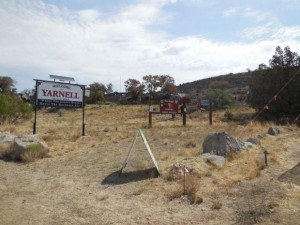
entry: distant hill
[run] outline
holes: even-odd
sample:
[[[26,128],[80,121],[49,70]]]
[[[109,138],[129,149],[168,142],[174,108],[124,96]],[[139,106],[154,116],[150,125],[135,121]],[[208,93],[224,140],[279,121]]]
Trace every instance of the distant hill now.
[[[179,92],[190,93],[201,93],[207,89],[212,82],[217,81],[224,81],[228,82],[229,86],[227,89],[233,94],[243,94],[248,90],[248,86],[251,78],[254,72],[246,72],[242,73],[238,73],[234,74],[230,73],[231,74],[217,76],[191,82],[181,84],[177,87],[179,91]]]

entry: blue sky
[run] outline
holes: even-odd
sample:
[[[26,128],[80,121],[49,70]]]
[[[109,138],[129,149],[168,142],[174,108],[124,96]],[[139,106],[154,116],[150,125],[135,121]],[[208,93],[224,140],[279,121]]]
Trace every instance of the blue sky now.
[[[75,77],[77,83],[88,84],[97,81],[106,84],[112,82],[115,90],[120,90],[120,77],[122,82],[129,78],[141,79],[143,75],[154,74],[169,74],[173,76],[177,84],[232,72],[242,72],[248,69],[256,69],[259,63],[268,63],[277,45],[284,47],[289,45],[293,51],[300,53],[300,0],[154,0],[143,1],[125,0],[46,0],[0,0],[0,76],[7,75],[13,77],[17,82],[18,91],[33,87],[33,78],[47,79],[49,74],[56,74]]]

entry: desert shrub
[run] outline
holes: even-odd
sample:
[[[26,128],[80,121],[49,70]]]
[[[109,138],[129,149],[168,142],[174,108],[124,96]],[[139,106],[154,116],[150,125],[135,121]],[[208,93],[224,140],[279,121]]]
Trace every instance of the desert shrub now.
[[[59,109],[57,112],[58,116],[61,117],[64,115],[65,111],[64,109]]]
[[[243,203],[238,205],[236,219],[236,224],[243,225],[253,225],[259,223],[262,219],[263,217],[267,216],[271,213],[270,208],[275,207],[276,207],[276,204],[273,204],[267,203],[267,194],[270,190],[270,186],[266,187],[262,184],[257,185],[253,186],[249,192],[245,192],[243,196],[244,200]]]
[[[43,158],[45,153],[46,152],[42,151],[42,147],[37,143],[32,143],[27,146],[25,151],[24,152],[21,156],[22,161],[27,162],[32,162],[39,158]]]
[[[219,201],[214,201],[211,207],[212,210],[217,210],[221,209],[222,205],[223,204]]]
[[[32,108],[30,104],[26,103],[25,103],[17,96],[12,95],[8,94],[0,94],[0,123],[1,123],[5,122],[3,121],[14,122],[19,119],[27,119],[31,117],[32,113]]]
[[[230,111],[226,111],[224,114],[224,118],[228,121],[229,121],[233,120],[234,116],[233,115]]]
[[[238,210],[237,220],[237,224],[244,225],[252,225],[256,224],[261,221],[262,217],[267,215],[270,214],[270,210],[268,206],[268,205],[263,202],[258,202],[260,203],[254,202],[248,202],[248,204],[246,208]]]
[[[172,200],[177,198],[181,198],[182,196],[186,196],[190,204],[200,204],[204,201],[203,200],[202,196],[199,196],[197,192],[198,192],[198,186],[197,177],[196,177],[192,175],[186,175],[185,182],[185,191],[182,185],[178,186],[178,188],[169,195],[169,199]],[[183,184],[183,176],[182,179],[180,181],[181,184]]]

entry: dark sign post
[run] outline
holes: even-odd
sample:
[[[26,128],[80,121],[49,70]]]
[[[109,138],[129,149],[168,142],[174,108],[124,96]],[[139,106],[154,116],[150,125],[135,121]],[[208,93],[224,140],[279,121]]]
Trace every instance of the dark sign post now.
[[[35,91],[35,108],[34,117],[33,132],[34,136],[36,133],[36,125],[37,111],[37,82],[36,80]]]
[[[35,112],[33,128],[33,134],[36,134],[37,119],[37,107],[45,107],[68,108],[82,108],[82,136],[85,136],[85,122],[84,124],[85,116],[84,103],[85,91],[85,85],[72,84],[68,83],[51,81],[40,80],[36,80]]]
[[[187,99],[183,98],[183,108],[182,106],[183,110],[182,114],[183,116],[183,126],[186,126],[186,100]]]

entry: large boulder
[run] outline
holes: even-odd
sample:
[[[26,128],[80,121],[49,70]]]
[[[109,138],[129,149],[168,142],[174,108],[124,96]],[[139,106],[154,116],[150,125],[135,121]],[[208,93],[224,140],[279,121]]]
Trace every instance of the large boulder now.
[[[300,163],[298,163],[298,164],[289,170],[284,173],[280,176],[279,176],[278,180],[281,181],[291,183],[293,183],[299,186],[300,186]]]
[[[39,140],[36,136],[32,135],[28,136],[23,136],[15,137],[12,145],[9,151],[7,151],[5,155],[3,155],[4,158],[8,160],[16,161],[31,162],[35,160],[35,159],[47,157],[49,151],[45,143]]]
[[[244,142],[239,139],[235,138],[231,136],[225,132],[221,132],[219,133],[215,133],[210,135],[206,137],[203,143],[203,153],[209,153],[217,155],[224,156],[228,155],[230,151],[237,152],[241,151],[244,147],[245,146]]]
[[[14,135],[10,134],[6,134],[1,136],[0,137],[0,143],[13,142],[15,137]]]
[[[281,133],[280,129],[276,127],[270,127],[268,130],[268,134],[271,135],[275,136]]]

